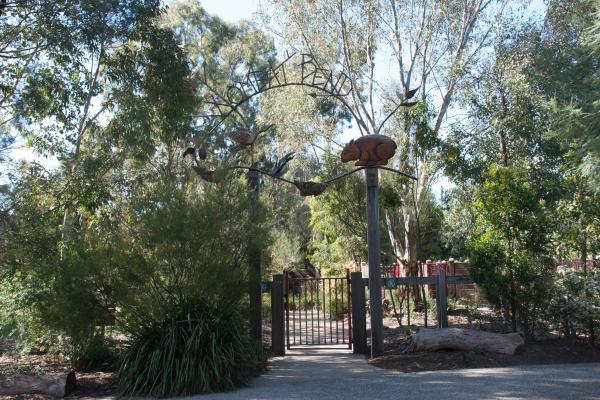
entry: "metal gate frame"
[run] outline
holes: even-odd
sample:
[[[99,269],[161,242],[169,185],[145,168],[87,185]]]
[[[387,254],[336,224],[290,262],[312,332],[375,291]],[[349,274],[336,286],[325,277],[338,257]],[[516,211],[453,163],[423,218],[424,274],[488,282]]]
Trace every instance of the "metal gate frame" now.
[[[295,346],[334,346],[347,344],[349,349],[352,349],[352,308],[351,285],[349,271],[345,277],[307,278],[291,278],[287,272],[283,277],[283,287],[285,307],[285,317],[286,345],[288,350]]]

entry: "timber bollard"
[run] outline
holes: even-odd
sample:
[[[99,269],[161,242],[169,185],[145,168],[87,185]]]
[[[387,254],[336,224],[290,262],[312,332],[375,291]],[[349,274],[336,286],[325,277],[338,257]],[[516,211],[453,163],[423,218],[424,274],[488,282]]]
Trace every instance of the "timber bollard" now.
[[[443,268],[439,268],[438,271],[437,294],[436,299],[437,312],[438,326],[440,328],[448,328],[447,301],[446,278],[446,273]]]
[[[367,354],[366,318],[365,287],[361,272],[352,272],[351,275],[352,321],[352,336],[353,354]]]
[[[279,356],[285,355],[285,330],[284,326],[285,322],[284,313],[284,301],[283,278],[283,274],[275,274],[273,277],[273,281],[271,295],[272,319],[272,350],[274,355]]]

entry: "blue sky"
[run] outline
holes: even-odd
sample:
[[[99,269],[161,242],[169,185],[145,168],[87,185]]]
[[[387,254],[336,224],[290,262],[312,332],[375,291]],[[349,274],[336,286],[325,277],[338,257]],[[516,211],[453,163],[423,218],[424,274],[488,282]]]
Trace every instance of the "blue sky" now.
[[[258,8],[260,1],[258,0],[201,0],[201,3],[204,9],[211,14],[217,15],[221,18],[229,22],[235,22],[244,19],[251,19]]]

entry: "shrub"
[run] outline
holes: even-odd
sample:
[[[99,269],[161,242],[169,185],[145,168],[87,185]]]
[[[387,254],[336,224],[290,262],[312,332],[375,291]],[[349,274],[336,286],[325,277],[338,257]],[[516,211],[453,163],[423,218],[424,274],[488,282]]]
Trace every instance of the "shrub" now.
[[[600,270],[595,270],[588,273],[578,272],[568,269],[567,271],[557,272],[556,279],[552,291],[550,304],[548,310],[552,321],[562,332],[566,337],[571,338],[585,334],[589,334],[592,340],[594,336],[594,327],[600,318]]]
[[[120,394],[124,396],[154,396],[159,397],[189,395],[197,393],[223,391],[245,383],[253,372],[257,364],[257,358],[251,349],[249,339],[244,335],[245,325],[243,319],[234,307],[226,307],[201,300],[187,301],[172,309],[162,321],[151,323],[140,331],[124,354],[120,366],[117,377]]]
[[[548,257],[548,228],[550,224],[543,201],[539,199],[540,193],[530,184],[527,172],[519,168],[492,166],[482,187],[477,194],[474,210],[477,217],[477,226],[469,245],[471,253],[470,272],[474,281],[484,287],[487,299],[502,313],[505,320],[509,321],[513,332],[522,327],[527,338],[532,338],[547,304],[552,261]]]

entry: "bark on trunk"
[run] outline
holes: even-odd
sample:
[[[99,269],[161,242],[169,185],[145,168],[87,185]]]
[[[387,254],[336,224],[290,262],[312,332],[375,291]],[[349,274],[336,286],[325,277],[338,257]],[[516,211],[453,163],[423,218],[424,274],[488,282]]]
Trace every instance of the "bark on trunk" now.
[[[39,393],[57,397],[64,397],[71,393],[76,388],[76,377],[74,372],[61,375],[48,375],[44,376],[26,375],[16,375],[0,376],[0,395],[11,395],[34,394]]]
[[[524,344],[524,338],[518,333],[501,334],[475,330],[455,328],[432,329],[422,328],[411,337],[413,347],[413,351],[435,351],[443,349],[468,351],[477,349],[492,352],[511,355],[515,354],[518,347]]]
[[[506,138],[503,128],[498,130],[500,142],[500,152],[502,161],[502,165],[506,167],[509,163],[509,158],[507,145]],[[501,112],[500,119],[504,119],[506,115],[507,111],[507,104],[506,95],[504,89],[500,89],[501,105]]]
[[[417,221],[414,209],[405,214],[409,217],[405,221],[405,229],[406,231],[405,238],[406,260],[407,264],[406,269],[407,273],[406,276],[411,277],[418,277],[418,265],[417,254],[418,248],[417,225]],[[418,285],[413,285],[411,289],[416,310],[420,311],[422,308],[422,301],[421,292]]]

